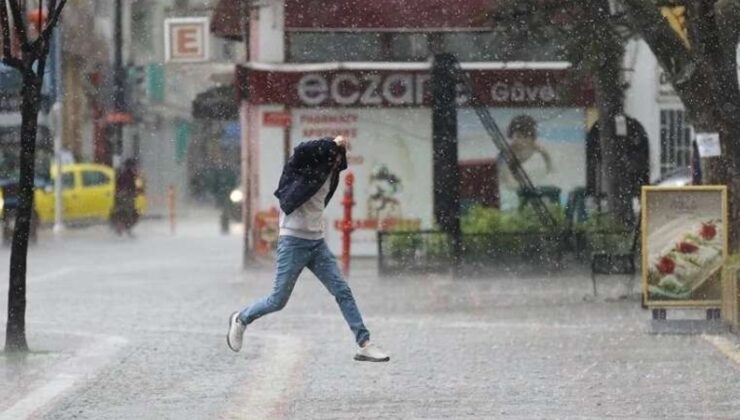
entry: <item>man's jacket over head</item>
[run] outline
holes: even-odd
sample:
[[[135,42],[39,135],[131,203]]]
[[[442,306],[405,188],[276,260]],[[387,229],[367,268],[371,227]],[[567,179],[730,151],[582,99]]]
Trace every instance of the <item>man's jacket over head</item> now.
[[[284,167],[275,195],[279,200],[281,209],[286,215],[290,214],[317,193],[331,174],[330,190],[325,200],[325,204],[328,204],[336,190],[339,182],[339,173],[347,168],[346,150],[338,146],[332,139],[327,137],[317,140],[306,141],[295,147],[294,152]],[[337,171],[331,171],[339,158]]]

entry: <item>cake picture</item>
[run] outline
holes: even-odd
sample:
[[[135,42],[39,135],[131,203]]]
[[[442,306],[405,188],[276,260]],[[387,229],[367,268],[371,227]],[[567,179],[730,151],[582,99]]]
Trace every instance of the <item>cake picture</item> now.
[[[677,187],[643,187],[643,194],[641,203],[642,243],[641,253],[643,302],[645,306],[662,306],[694,308],[699,307],[713,308],[720,304],[722,293],[722,272],[728,250],[727,225],[727,188],[723,186],[702,186]]]
[[[687,229],[681,229],[682,220],[680,218],[664,227],[659,233],[664,236],[662,243],[666,240],[670,243],[661,247],[658,252],[649,254],[648,265],[648,278],[647,278],[649,297],[656,300],[675,299],[684,300],[692,298],[692,295],[708,281],[716,277],[721,269],[723,258],[722,220],[712,219],[691,223]]]

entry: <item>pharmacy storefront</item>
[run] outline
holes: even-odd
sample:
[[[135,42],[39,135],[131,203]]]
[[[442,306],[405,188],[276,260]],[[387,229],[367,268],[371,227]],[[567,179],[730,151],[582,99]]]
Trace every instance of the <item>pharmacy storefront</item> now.
[[[378,229],[409,228],[433,228],[432,175],[432,124],[429,64],[377,63],[353,63],[349,64],[325,64],[256,65],[240,67],[237,73],[241,101],[242,131],[248,177],[253,183],[251,198],[253,214],[278,206],[273,194],[285,159],[295,145],[304,140],[341,135],[350,138],[349,167],[355,178],[355,205],[353,213],[357,229],[352,236],[352,255],[373,255],[377,254],[376,233]],[[562,190],[564,201],[568,191],[585,184],[585,132],[592,119],[593,92],[584,85],[572,83],[567,67],[559,63],[501,64],[463,65],[472,80],[475,100],[488,106],[505,135],[513,119],[534,121],[536,148],[524,164],[536,184],[556,186]],[[459,163],[471,168],[495,165],[498,152],[472,110],[465,107],[472,99],[461,94],[458,99]],[[343,183],[325,214],[329,246],[337,252],[340,248],[340,233],[335,227],[342,214]],[[514,206],[509,189],[516,188],[506,176],[480,176],[476,181],[500,191],[497,204],[502,207]]]

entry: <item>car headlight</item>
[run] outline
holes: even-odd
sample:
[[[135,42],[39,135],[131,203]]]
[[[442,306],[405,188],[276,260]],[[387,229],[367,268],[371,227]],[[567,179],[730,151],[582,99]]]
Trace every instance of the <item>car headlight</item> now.
[[[236,203],[238,203],[242,201],[244,197],[242,191],[238,189],[234,189],[230,194],[230,198],[231,202]]]

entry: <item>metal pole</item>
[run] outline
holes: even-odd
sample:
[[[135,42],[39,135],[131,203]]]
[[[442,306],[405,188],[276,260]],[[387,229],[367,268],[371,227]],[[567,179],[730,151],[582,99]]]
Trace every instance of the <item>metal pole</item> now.
[[[250,145],[251,140],[248,135],[249,119],[249,113],[254,112],[250,107],[246,107],[242,104],[240,107],[240,113],[242,133],[242,184],[244,187],[244,196],[242,204],[242,216],[244,228],[243,249],[243,267],[249,267],[254,265],[256,261],[254,253],[253,244],[250,240],[250,236],[253,232],[252,219],[253,208],[252,197],[252,180],[250,174],[252,167],[252,155]],[[256,57],[251,57],[250,44],[250,34],[251,0],[241,0],[239,3],[239,12],[242,37],[245,47],[245,55],[247,61]]]
[[[58,234],[64,230],[63,216],[62,171],[62,133],[63,127],[62,106],[59,100],[53,105],[52,112],[55,120],[54,135],[54,163],[55,167],[54,190],[54,218],[53,233]]]
[[[434,57],[432,72],[432,91],[433,95],[432,112],[433,174],[433,187],[434,213],[437,222],[442,229],[451,239],[453,255],[453,268],[456,272],[461,263],[462,239],[460,220],[460,195],[458,153],[458,128],[456,99],[458,86],[454,75],[456,59],[452,54],[439,54]]]
[[[61,51],[62,39],[61,41],[62,32],[60,26],[54,30],[53,42],[54,56],[53,54],[55,89],[55,102],[52,109],[52,113],[54,124],[54,136],[53,140],[55,169],[56,175],[54,179],[54,194],[55,200],[53,233],[58,234],[64,230],[63,217],[62,170],[62,153],[63,131],[64,126],[63,121],[63,102],[62,57]]]
[[[124,77],[122,45],[123,41],[122,18],[122,0],[115,0],[114,33],[114,60],[113,64],[114,78],[114,112],[123,112],[125,107],[124,84]],[[120,167],[122,152],[122,123],[116,123],[114,127],[114,142],[113,149],[114,153],[112,162],[115,169]]]

